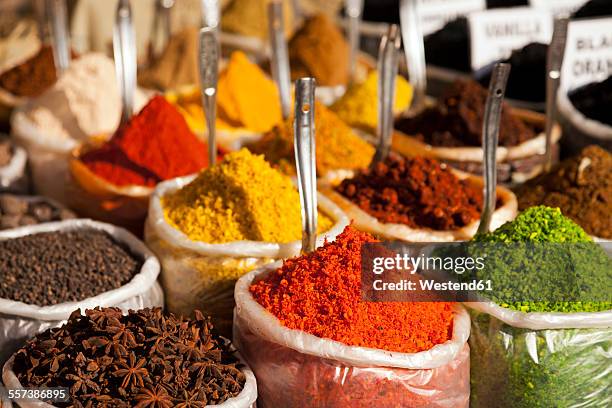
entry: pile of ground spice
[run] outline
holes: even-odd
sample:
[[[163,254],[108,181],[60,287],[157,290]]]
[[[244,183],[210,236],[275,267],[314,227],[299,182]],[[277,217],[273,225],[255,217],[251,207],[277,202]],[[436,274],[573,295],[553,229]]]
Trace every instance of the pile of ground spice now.
[[[330,86],[345,85],[348,81],[349,46],[342,33],[328,15],[321,13],[307,19],[301,28],[294,34],[289,43],[289,55],[292,81],[304,77],[314,77],[320,86]]]
[[[396,124],[397,129],[434,146],[456,147],[465,146],[482,146],[482,131],[486,101],[488,90],[473,80],[457,80],[440,96],[434,106],[428,108],[414,118],[402,118]],[[535,131],[514,115],[511,107],[504,102],[502,109],[499,137],[499,145],[508,147],[518,145],[537,136]]]
[[[361,253],[363,244],[377,241],[369,234],[357,231],[349,225],[336,239],[313,252],[296,258],[286,260],[281,268],[272,272],[264,279],[252,285],[250,291],[256,301],[279,319],[283,325],[291,329],[301,330],[322,338],[328,338],[353,346],[366,347],[398,352],[413,353],[427,350],[450,339],[452,335],[453,316],[451,303],[439,302],[364,302],[361,297]]]
[[[236,51],[231,54],[228,64],[219,76],[217,101],[218,105],[218,118],[232,126],[245,128],[257,132],[264,132],[270,130],[273,126],[281,121],[282,117],[279,94],[275,83],[255,64],[242,52]]]
[[[365,167],[370,163],[375,151],[374,147],[360,137],[333,112],[317,101],[315,107],[315,118],[316,158],[317,174],[323,175],[332,170],[343,169],[360,169]],[[258,141],[247,145],[248,149],[257,154],[263,154],[268,161],[287,174],[296,174],[295,164],[293,118],[291,117],[275,127]]]
[[[225,155],[223,161],[201,172],[199,176],[183,188],[161,198],[166,220],[184,233],[192,240],[210,243],[220,243],[247,240],[283,243],[301,239],[301,211],[299,193],[289,177],[274,169],[264,160],[263,156],[254,155],[245,149]],[[326,231],[331,227],[332,221],[321,213],[318,219],[319,231]]]
[[[12,94],[17,96],[28,97],[32,97],[40,95],[54,84],[57,78],[52,49],[50,46],[43,46],[38,53],[21,64],[10,69],[0,75],[0,87]]]
[[[221,28],[225,31],[263,39],[267,38],[269,29],[268,22],[268,11],[267,6],[273,0],[233,0],[224,8],[221,14]],[[293,8],[290,1],[280,1],[283,5],[283,10],[284,26],[286,35],[290,35],[293,30],[294,21]]]
[[[591,83],[570,92],[568,96],[575,108],[588,118],[592,119],[612,127],[612,76],[609,76],[605,81]]]
[[[335,112],[343,121],[351,126],[357,127],[371,132],[377,128],[378,118],[378,71],[373,71],[368,74],[366,81],[350,85],[344,95],[340,98],[331,106],[331,110]],[[399,74],[396,78],[395,98],[393,110],[394,114],[399,114],[408,108],[412,99],[413,90],[411,85]]]
[[[343,180],[336,190],[345,197],[381,222],[404,224],[412,228],[429,228],[437,230],[455,230],[463,227],[479,218],[482,207],[482,189],[464,180],[460,180],[447,168],[442,166],[434,159],[420,157],[410,158],[389,158],[373,167],[360,171],[352,178]]]
[[[82,154],[81,160],[90,170],[102,178],[117,186],[137,185],[144,186],[153,186],[163,180],[195,173],[208,165],[207,146],[192,133],[181,114],[162,96],[156,96],[107,142],[100,147]]]
[[[6,166],[10,163],[13,156],[13,145],[10,139],[0,134],[0,168]]]
[[[585,148],[576,156],[565,160],[560,163],[549,172],[541,175],[519,187],[516,191],[520,211],[536,205],[542,205],[560,208],[564,215],[572,219],[590,234],[602,238],[612,239],[612,154],[603,148],[593,145]]]

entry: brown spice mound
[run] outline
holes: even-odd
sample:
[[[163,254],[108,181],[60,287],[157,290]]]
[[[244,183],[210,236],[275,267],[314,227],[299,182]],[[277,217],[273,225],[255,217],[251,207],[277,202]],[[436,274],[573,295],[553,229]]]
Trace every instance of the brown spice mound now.
[[[345,85],[348,81],[348,67],[349,47],[342,33],[330,18],[324,14],[317,14],[306,21],[302,27],[294,35],[289,44],[289,55],[292,81],[304,77],[314,77],[320,86],[330,86]]]
[[[13,147],[9,139],[4,137],[0,134],[0,167],[3,167],[9,164],[12,158],[13,154]]]
[[[335,189],[341,194],[381,222],[405,224],[413,228],[431,228],[437,230],[456,230],[478,219],[482,206],[482,191],[465,180],[460,180],[448,169],[443,167],[434,159],[418,157],[403,159],[389,158],[384,162],[376,164],[374,168],[360,171],[351,179],[346,179]]]
[[[564,160],[549,172],[541,175],[518,188],[516,192],[520,211],[532,206],[541,205],[560,208],[563,214],[576,222],[588,233],[595,236],[608,239],[612,238],[612,154],[599,146],[592,145],[584,148],[578,156]]]
[[[0,87],[14,95],[25,97],[32,97],[40,95],[52,85],[54,84],[57,78],[54,62],[52,48],[46,45],[35,55],[21,64],[12,68],[0,75]]]
[[[415,136],[420,140],[435,146],[455,147],[468,146],[482,146],[482,131],[484,116],[484,112],[488,90],[473,80],[457,80],[440,96],[435,106],[428,108],[420,114],[413,118],[404,118],[398,121],[396,128],[404,133]],[[516,146],[536,136],[535,131],[514,115],[511,107],[504,103],[501,117],[499,137],[499,145],[504,146]]]

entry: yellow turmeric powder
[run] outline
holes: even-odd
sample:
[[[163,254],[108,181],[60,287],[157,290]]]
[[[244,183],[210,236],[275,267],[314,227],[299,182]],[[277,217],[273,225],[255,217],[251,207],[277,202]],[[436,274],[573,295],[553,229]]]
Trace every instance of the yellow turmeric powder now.
[[[271,167],[262,156],[254,155],[245,149],[224,156],[223,161],[202,171],[197,178],[181,189],[162,197],[162,204],[167,222],[182,231],[192,240],[213,243],[220,243],[244,240],[284,243],[299,239],[301,235],[301,212],[299,195],[290,178]],[[318,221],[319,231],[326,231],[332,226],[332,220],[323,214],[319,214]]]
[[[377,99],[378,79],[378,75],[377,71],[371,71],[364,82],[351,85],[343,96],[334,103],[331,108],[342,120],[352,126],[369,131],[375,130],[378,122]],[[397,114],[407,109],[411,102],[413,93],[412,86],[402,77],[398,75],[396,78],[396,91],[393,112]]]
[[[375,148],[360,137],[334,113],[319,102],[315,102],[315,129],[316,151],[316,163],[318,175],[324,175],[331,170],[342,169],[360,169],[368,166],[374,154]],[[263,154],[268,161],[277,166],[286,174],[296,174],[294,158],[293,135],[293,117],[289,119],[278,125],[259,140],[247,146],[248,149],[257,154]]]
[[[268,4],[273,0],[234,0],[226,6],[221,14],[221,28],[225,31],[263,39],[268,38],[268,25],[267,10]],[[286,36],[291,34],[294,22],[293,9],[289,0],[282,0],[284,25]]]

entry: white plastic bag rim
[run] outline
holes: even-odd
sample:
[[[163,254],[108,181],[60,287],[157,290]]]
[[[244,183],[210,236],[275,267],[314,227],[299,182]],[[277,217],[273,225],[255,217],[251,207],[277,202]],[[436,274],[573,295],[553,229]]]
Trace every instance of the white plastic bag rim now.
[[[148,222],[153,223],[156,233],[166,242],[171,242],[180,248],[189,250],[205,256],[261,257],[284,258],[298,253],[301,247],[301,240],[284,243],[265,242],[244,240],[226,243],[214,244],[189,239],[187,235],[166,222],[161,202],[162,197],[181,188],[191,182],[198,175],[190,175],[169,180],[158,184],[150,200],[149,207]],[[336,222],[331,229],[324,233],[317,236],[317,246],[322,245],[326,239],[332,240],[343,231],[350,221],[341,209],[330,200],[318,193],[318,206],[330,217]]]
[[[493,302],[467,302],[465,305],[480,312],[486,313],[509,325],[514,327],[535,330],[560,329],[607,328],[612,327],[612,311],[564,313],[560,312],[533,312],[527,313],[510,309],[504,308]]]
[[[557,106],[560,114],[567,119],[572,126],[582,132],[594,138],[602,140],[608,140],[612,139],[612,127],[593,119],[588,118],[584,114],[574,107],[570,100],[566,91],[559,90],[557,97]]]
[[[10,120],[12,132],[18,142],[32,147],[38,149],[58,153],[68,153],[80,144],[72,138],[57,137],[56,135],[45,136],[43,133],[46,131],[35,126],[30,119],[26,116],[25,112],[31,108],[31,104],[27,103],[14,111]]]
[[[341,362],[352,366],[369,367],[375,366],[411,369],[432,369],[441,367],[453,361],[466,344],[470,333],[470,319],[466,310],[457,302],[454,312],[452,339],[437,345],[426,351],[414,353],[402,353],[364,347],[352,346],[333,340],[323,338],[298,330],[287,328],[273,315],[262,306],[252,297],[249,288],[253,281],[264,278],[270,272],[282,266],[282,261],[278,261],[254,270],[241,277],[237,282],[235,288],[236,314],[239,324],[245,324],[250,331],[264,339],[305,354]]]
[[[241,370],[245,376],[246,381],[242,390],[237,396],[229,399],[218,405],[207,405],[206,408],[240,408],[251,407],[255,402],[257,398],[257,388],[256,379],[253,372],[239,354],[236,354],[242,365]],[[13,371],[14,356],[11,356],[4,365],[2,371],[2,380],[7,388],[16,389],[22,389],[24,388]],[[55,406],[40,400],[32,400],[27,402],[26,408],[30,407],[45,408],[55,408]]]
[[[8,186],[18,179],[24,175],[27,159],[27,155],[25,150],[20,146],[13,144],[13,154],[9,163],[5,166],[0,168],[0,185]]]
[[[137,238],[131,233],[120,227],[87,219],[73,219],[28,226],[0,231],[0,240],[10,239],[43,232],[67,231],[88,228],[105,231],[118,241],[126,245],[136,254],[142,257],[143,263],[140,272],[133,277],[128,283],[118,288],[107,291],[81,301],[73,302],[67,302],[49,306],[40,306],[28,304],[18,301],[0,298],[0,313],[27,318],[48,321],[66,320],[75,309],[91,309],[95,307],[107,307],[119,304],[132,297],[145,293],[156,283],[160,270],[160,263],[153,253]]]

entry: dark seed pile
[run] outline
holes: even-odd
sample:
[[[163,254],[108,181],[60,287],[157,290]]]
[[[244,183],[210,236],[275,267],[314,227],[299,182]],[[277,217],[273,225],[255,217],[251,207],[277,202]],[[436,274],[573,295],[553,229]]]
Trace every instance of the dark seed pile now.
[[[62,407],[175,407],[184,408],[219,404],[241,393],[246,381],[237,360],[223,340],[214,331],[209,318],[196,311],[194,319],[177,318],[172,314],[164,314],[160,308],[130,311],[126,317],[116,308],[95,309],[86,312],[82,317],[77,309],[63,327],[48,330],[38,335],[16,353],[13,370],[24,387],[69,387],[71,402],[53,404]]]
[[[21,197],[3,193],[0,197],[0,230],[14,228],[22,226],[33,225],[48,222],[57,221],[75,218],[75,214],[68,210],[63,208],[59,208],[45,201],[29,201]]]
[[[591,83],[570,92],[569,99],[576,108],[587,117],[600,122],[608,126],[612,126],[612,76],[609,76],[605,81]]]
[[[79,301],[119,287],[130,281],[140,270],[143,263],[105,232],[91,229],[82,229],[66,232],[57,232],[41,233],[0,241],[0,297],[35,305],[46,306],[69,301]]]

